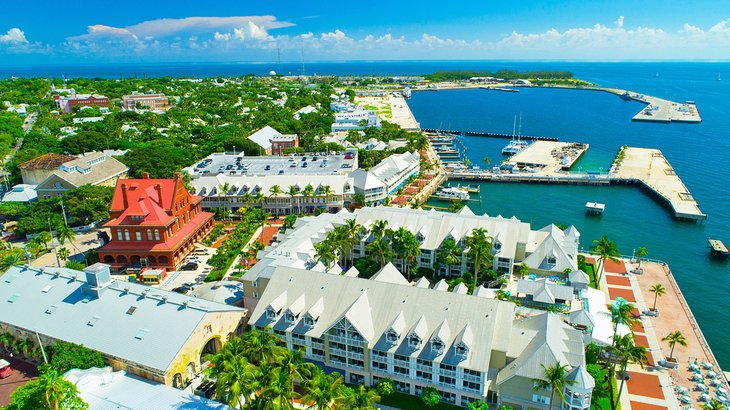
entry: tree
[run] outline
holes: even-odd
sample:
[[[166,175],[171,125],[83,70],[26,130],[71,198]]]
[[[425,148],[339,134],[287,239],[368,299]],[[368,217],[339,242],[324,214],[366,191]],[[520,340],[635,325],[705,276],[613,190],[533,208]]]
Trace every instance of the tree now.
[[[286,372],[278,371],[271,372],[268,384],[264,387],[261,394],[269,398],[277,404],[275,408],[278,410],[293,410],[294,407],[291,401],[299,397],[299,394],[293,390],[291,377]]]
[[[244,356],[232,356],[215,364],[219,367],[215,370],[215,397],[224,402],[232,408],[238,407],[242,409],[251,392],[248,389],[248,382],[254,376],[255,368]]]
[[[60,260],[66,261],[70,255],[70,251],[67,248],[63,247],[57,250],[58,256],[62,259]]]
[[[635,363],[641,365],[645,364],[647,361],[647,349],[643,346],[635,346],[632,334],[627,334],[620,337],[616,344],[616,349],[621,359],[620,358],[621,373],[625,375],[628,363]],[[620,386],[616,398],[611,397],[612,409],[616,409],[620,399],[625,382],[625,377],[622,377]]]
[[[48,250],[48,243],[52,241],[52,237],[50,233],[46,231],[42,231],[37,235],[35,239],[41,243],[43,244],[45,249]]]
[[[335,248],[331,241],[327,239],[324,239],[314,245],[315,255],[316,259],[324,264],[327,271],[332,267],[332,263],[336,260],[337,256],[335,252]]]
[[[6,271],[13,266],[20,264],[22,261],[22,257],[16,252],[9,252],[4,254],[0,258],[0,270]]]
[[[649,291],[655,295],[654,300],[652,311],[656,311],[656,308],[657,298],[662,296],[665,295],[666,291],[662,284],[658,283],[650,287]]]
[[[268,326],[261,330],[252,330],[244,334],[241,339],[242,344],[241,349],[241,353],[251,362],[256,365],[263,363],[272,363],[280,356],[283,349],[281,346],[282,342],[280,338],[273,333],[270,327]]]
[[[453,239],[446,239],[442,244],[437,256],[440,262],[445,264],[447,267],[447,276],[451,276],[451,267],[452,265],[460,263],[461,259],[461,249],[459,249]]]
[[[4,350],[8,350],[13,346],[15,339],[15,338],[12,334],[8,332],[5,332],[0,334],[0,345]]]
[[[430,407],[434,407],[440,403],[441,399],[440,395],[434,387],[428,386],[422,389],[421,393],[421,397],[424,404]]]
[[[137,177],[142,177],[143,173],[148,172],[151,178],[172,178],[181,169],[193,163],[193,154],[191,150],[176,146],[170,141],[166,139],[155,139],[153,141],[135,146],[124,156],[118,159],[129,167],[131,175]]]
[[[388,220],[377,220],[372,223],[370,230],[372,236],[377,239],[381,239],[385,236],[388,225]]]
[[[302,403],[307,405],[316,410],[330,410],[332,405],[338,406],[342,405],[346,388],[343,381],[342,377],[336,373],[327,374],[318,368],[317,367],[313,376],[304,382],[304,387],[306,392],[302,397]]]
[[[638,267],[641,268],[641,258],[647,256],[648,254],[648,252],[646,248],[642,246],[640,246],[636,251],[635,255],[637,259],[638,263]]]
[[[61,374],[63,374],[69,370],[74,369],[88,369],[94,367],[104,367],[105,365],[101,353],[90,349],[84,346],[73,343],[61,341],[57,341],[56,344],[49,348],[50,361],[49,366]]]
[[[283,224],[283,228],[288,229],[289,229],[293,228],[296,222],[297,216],[294,214],[289,214],[284,217]]]
[[[489,406],[488,403],[483,402],[480,400],[477,400],[468,404],[467,410],[489,410]]]
[[[670,355],[667,361],[674,362],[673,354],[675,346],[678,344],[683,347],[687,347],[687,343],[686,339],[682,333],[679,330],[672,332],[660,340],[667,342],[671,348]]]
[[[42,372],[38,378],[30,381],[24,385],[17,388],[11,395],[11,402],[3,409],[10,410],[83,410],[88,409],[88,405],[79,397],[79,393],[75,385],[64,379],[64,377],[54,369],[48,369]]]
[[[492,242],[492,238],[487,236],[487,231],[483,228],[475,228],[467,238],[466,236],[465,244],[468,249],[467,254],[471,259],[474,266],[474,288],[476,288],[478,283],[478,277],[480,269],[491,267],[491,261],[493,260],[493,256],[491,252]]]
[[[453,213],[457,213],[463,209],[465,205],[463,201],[461,199],[457,199],[453,201],[452,202],[449,207],[449,212]]]
[[[29,357],[30,353],[34,348],[33,342],[27,339],[16,339],[13,345],[13,349],[24,357]]]
[[[61,246],[63,246],[67,240],[73,247],[73,242],[75,239],[75,233],[68,225],[64,224],[57,228],[56,236]]]
[[[593,241],[595,244],[592,250],[597,253],[601,262],[601,267],[599,277],[596,284],[596,288],[600,287],[600,283],[605,269],[605,262],[607,259],[614,262],[619,262],[618,256],[619,256],[618,250],[615,242],[610,241],[605,234],[600,240],[595,240]]]
[[[275,371],[281,372],[286,374],[291,383],[291,390],[294,391],[294,383],[298,381],[301,383],[309,378],[315,370],[316,366],[312,363],[305,361],[303,350],[296,350],[292,351],[284,349],[277,361]]]
[[[410,231],[404,227],[400,227],[393,233],[393,249],[395,254],[401,258],[403,267],[407,276],[407,280],[410,282],[411,275],[410,277],[411,266],[415,260],[416,256],[420,255],[420,244],[416,236]]]
[[[345,225],[347,228],[348,235],[351,239],[351,246],[349,250],[350,256],[350,266],[354,265],[354,247],[362,241],[365,232],[365,228],[362,225],[358,224],[356,218],[352,218],[345,221]]]
[[[570,365],[561,365],[559,361],[554,364],[546,366],[541,364],[543,371],[543,379],[534,379],[534,390],[537,391],[549,389],[551,390],[549,404],[548,408],[552,409],[553,399],[556,391],[562,402],[565,402],[565,398],[563,392],[565,385],[571,382],[566,378],[570,369]]]
[[[370,243],[366,247],[370,258],[378,262],[380,267],[380,268],[384,267],[387,263],[393,256],[393,252],[390,241],[386,237],[381,237]]]
[[[295,199],[298,194],[299,194],[300,190],[298,186],[297,185],[293,185],[288,188],[287,194],[290,196],[290,200],[292,211],[292,213],[297,213],[297,208],[295,205]]]
[[[362,410],[366,410],[375,409],[374,404],[380,402],[380,397],[375,390],[366,388],[367,387],[361,385],[347,390],[346,389],[344,401],[346,405],[344,408]]]
[[[395,391],[395,384],[393,380],[389,378],[379,378],[377,385],[377,390],[378,394],[382,397],[392,395]]]
[[[705,410],[726,410],[726,406],[721,402],[719,400],[712,398],[709,402],[705,403],[702,404],[702,409]]]

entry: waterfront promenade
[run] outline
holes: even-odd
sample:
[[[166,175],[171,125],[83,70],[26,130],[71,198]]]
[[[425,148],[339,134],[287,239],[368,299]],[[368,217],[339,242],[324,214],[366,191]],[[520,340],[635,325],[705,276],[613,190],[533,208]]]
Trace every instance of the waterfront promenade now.
[[[673,409],[680,408],[681,396],[689,396],[692,402],[683,404],[697,408],[701,404],[700,395],[704,393],[716,398],[719,386],[728,391],[728,385],[714,356],[668,266],[658,262],[641,262],[642,274],[627,273],[639,266],[628,259],[621,259],[619,263],[607,261],[601,287],[609,300],[613,301],[620,296],[636,306],[635,316],[640,320],[632,328],[635,344],[645,346],[648,351],[648,363],[644,366],[632,365],[628,368],[630,377],[622,398],[622,408],[631,409]],[[680,331],[686,339],[687,347],[677,345],[672,354],[679,364],[675,370],[662,367],[659,363],[671,354],[671,348],[667,343],[660,340],[673,331]],[[704,362],[714,370],[703,369],[704,383],[708,388],[704,391],[699,391],[688,366],[696,360],[702,368]],[[657,300],[658,317],[649,316],[642,314],[654,306],[654,294],[648,290],[656,284],[661,284],[666,290],[666,294]],[[711,378],[706,376],[710,370],[718,374],[719,385],[710,387]],[[688,389],[689,393],[677,394],[677,387]]]

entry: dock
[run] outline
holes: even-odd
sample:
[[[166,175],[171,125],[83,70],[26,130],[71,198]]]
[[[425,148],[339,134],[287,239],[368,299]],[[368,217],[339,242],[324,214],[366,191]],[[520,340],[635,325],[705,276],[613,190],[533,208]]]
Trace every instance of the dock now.
[[[605,208],[605,204],[593,202],[586,202],[585,206],[586,212],[587,214],[592,215],[600,215],[604,212]]]
[[[617,181],[637,181],[666,202],[673,209],[675,218],[698,221],[706,220],[706,216],[699,208],[698,204],[660,150],[654,149],[624,147],[619,153],[612,169],[612,173]]]
[[[613,93],[618,95],[625,99],[634,100],[648,105],[632,118],[633,121],[660,122],[668,123],[673,122],[698,123],[702,121],[701,117],[694,101],[688,101],[681,103],[626,90],[607,88],[601,88],[601,90]]]
[[[569,170],[572,166],[589,148],[589,144],[545,141],[535,141],[520,152],[516,154],[509,159],[509,163],[516,166],[534,168],[542,172],[548,173]]]
[[[478,131],[469,131],[445,129],[427,128],[423,128],[422,131],[433,134],[442,134],[466,136],[472,136],[487,137],[505,139],[512,139],[516,136],[512,134]],[[558,139],[554,137],[544,137],[538,136],[520,135],[521,140],[538,141],[538,140],[545,141],[558,141]]]
[[[722,258],[727,258],[730,254],[727,247],[721,241],[713,239],[709,239],[709,246],[711,250],[711,255],[716,256]]]

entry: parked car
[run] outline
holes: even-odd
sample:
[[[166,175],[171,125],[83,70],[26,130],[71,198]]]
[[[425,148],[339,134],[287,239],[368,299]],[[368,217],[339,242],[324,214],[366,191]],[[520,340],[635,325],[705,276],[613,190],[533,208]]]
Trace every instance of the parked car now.
[[[200,258],[196,256],[190,256],[186,258],[186,263],[192,262],[196,263],[200,263]]]
[[[3,379],[9,377],[13,372],[9,362],[3,359],[0,359],[0,379]]]
[[[181,271],[190,271],[197,270],[198,266],[198,264],[194,262],[188,262],[179,269]]]
[[[267,171],[271,169],[271,166],[267,164],[264,169]]]
[[[304,168],[308,167],[308,163],[306,162],[305,161],[302,165],[302,168]]]
[[[344,159],[352,159],[354,158],[352,154],[348,153],[344,156]]]
[[[178,293],[186,295],[193,289],[191,287],[185,286],[184,285],[172,289],[172,291]]]

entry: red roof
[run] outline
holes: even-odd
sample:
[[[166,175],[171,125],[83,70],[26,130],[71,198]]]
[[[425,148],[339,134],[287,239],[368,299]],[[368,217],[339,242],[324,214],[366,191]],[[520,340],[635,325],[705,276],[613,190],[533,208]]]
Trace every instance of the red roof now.
[[[157,243],[150,247],[145,249],[145,251],[170,251],[175,249],[200,227],[213,217],[213,214],[208,212],[201,212],[187,223],[177,232],[165,242]],[[113,240],[98,249],[105,252],[116,251],[123,251],[138,250],[143,247],[147,246],[135,241],[118,241]]]

